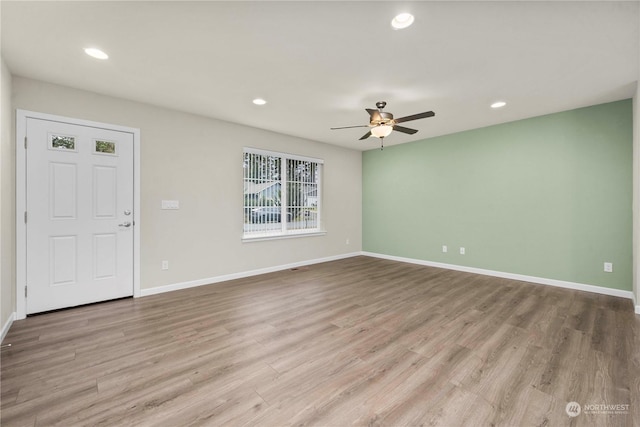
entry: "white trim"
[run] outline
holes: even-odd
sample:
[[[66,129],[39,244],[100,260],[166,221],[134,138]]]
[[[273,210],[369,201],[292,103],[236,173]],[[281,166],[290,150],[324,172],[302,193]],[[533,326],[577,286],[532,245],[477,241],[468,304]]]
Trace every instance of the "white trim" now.
[[[414,264],[472,273],[521,281],[576,290],[632,299],[634,303],[636,313],[640,315],[640,306],[636,302],[632,292],[621,290],[552,279],[483,269],[414,259],[362,251],[306,261],[265,268],[202,279],[172,284],[141,290],[141,296],[147,296],[184,289],[217,283],[300,267],[358,256],[367,256]]]
[[[633,299],[633,293],[628,291],[578,283],[512,273],[496,271],[464,266],[400,257],[390,255],[367,252],[362,251],[362,255],[391,260],[427,266],[491,276],[546,285],[577,290],[631,299]],[[638,313],[639,306],[636,305],[636,313]]]
[[[636,298],[634,293],[633,296],[633,301],[635,314],[640,314],[640,303]]]
[[[302,232],[298,231],[296,232],[282,233],[270,235],[268,234],[256,236],[244,237],[243,235],[242,242],[245,243],[253,242],[257,241],[274,240],[291,238],[295,238],[317,236],[322,236],[328,233],[325,231],[314,231]]]
[[[293,154],[281,152],[271,151],[249,147],[243,147],[243,154],[248,153],[261,155],[273,157],[285,157],[289,159],[303,161],[307,161],[322,164],[324,164],[324,160],[322,159],[304,156]]]
[[[24,141],[26,136],[27,118],[30,113],[17,109],[16,114],[16,188],[16,270],[15,296],[16,298],[16,319],[20,320],[26,318],[26,301],[25,294],[26,272],[26,226],[23,220],[24,214],[26,210],[26,155],[24,147]]]
[[[141,169],[141,138],[140,129],[136,128],[129,128],[133,132],[134,144],[134,194],[134,205],[133,209],[134,213],[133,220],[134,245],[133,252],[133,273],[134,289],[133,295],[136,299],[141,296],[141,232]]]
[[[184,289],[217,283],[269,273],[295,268],[321,263],[343,259],[361,255],[360,252],[344,254],[323,258],[293,263],[236,273],[185,282],[178,283],[151,288],[146,289],[142,289],[142,296],[147,296]]]
[[[134,166],[134,236],[133,297],[141,297],[140,286],[140,217],[140,129],[97,122],[17,109],[16,114],[16,305],[15,320],[26,318],[26,300],[24,296],[26,283],[26,227],[23,220],[26,209],[26,155],[24,147],[24,140],[26,136],[28,118],[46,120],[129,133],[133,134]]]
[[[0,343],[2,343],[7,334],[11,327],[14,320],[15,320],[16,314],[15,312],[12,312],[7,320],[3,326],[0,335]]]

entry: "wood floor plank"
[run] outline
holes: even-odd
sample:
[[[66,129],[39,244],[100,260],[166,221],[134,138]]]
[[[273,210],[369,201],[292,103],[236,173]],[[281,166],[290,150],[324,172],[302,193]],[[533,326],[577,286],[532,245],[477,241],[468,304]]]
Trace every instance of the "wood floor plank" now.
[[[136,299],[125,299],[38,315],[14,323],[4,342],[13,344],[0,353],[0,422],[2,426],[198,426],[414,426],[633,426],[640,425],[640,323],[630,300],[486,276],[360,256]],[[592,409],[604,405],[628,405],[625,413],[596,413]],[[586,411],[574,418],[567,416],[566,404],[573,401],[580,403]]]

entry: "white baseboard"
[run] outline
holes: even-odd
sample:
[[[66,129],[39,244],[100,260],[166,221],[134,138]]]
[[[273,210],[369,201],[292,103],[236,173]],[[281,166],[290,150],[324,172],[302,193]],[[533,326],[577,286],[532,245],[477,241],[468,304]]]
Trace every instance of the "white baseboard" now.
[[[472,273],[491,276],[552,286],[596,293],[624,298],[633,299],[633,292],[585,284],[518,274],[476,268],[457,265],[421,260],[367,252],[362,252],[362,255],[409,263]],[[640,314],[640,306],[635,305],[635,312]]]
[[[558,287],[632,299],[634,303],[635,312],[640,315],[640,305],[635,300],[633,292],[610,288],[553,279],[470,267],[388,255],[362,251],[317,259],[270,267],[225,275],[155,287],[141,290],[141,297],[217,283],[295,268],[357,256],[361,255],[427,266],[510,279],[515,280]]]
[[[184,289],[205,285],[254,276],[274,272],[320,263],[343,259],[361,255],[361,252],[356,252],[317,259],[265,268],[207,278],[156,287],[145,289],[141,289],[141,297]]]
[[[633,297],[633,302],[636,314],[640,314],[640,301],[637,300],[634,292]]]
[[[2,343],[10,328],[14,320],[15,320],[16,314],[15,312],[12,312],[7,320],[3,326],[0,335],[0,343]]]

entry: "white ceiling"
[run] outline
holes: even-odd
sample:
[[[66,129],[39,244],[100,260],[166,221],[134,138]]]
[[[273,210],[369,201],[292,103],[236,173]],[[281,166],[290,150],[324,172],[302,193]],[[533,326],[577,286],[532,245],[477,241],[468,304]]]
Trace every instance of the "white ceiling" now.
[[[414,136],[394,132],[385,141],[386,146],[569,109],[633,97],[639,74],[640,27],[639,2],[483,2],[283,1],[230,2],[210,1],[123,2],[105,1],[38,2],[1,1],[2,55],[12,74],[138,101],[361,150],[379,147],[378,139],[358,140],[368,129],[328,130],[332,127],[365,124],[369,117],[363,108],[374,108],[375,101],[387,101],[387,110],[397,117],[433,110],[436,117],[402,124],[420,130]],[[415,24],[406,30],[393,30],[389,24],[395,14],[407,11],[415,15]],[[111,56],[106,62],[85,56],[83,47],[98,46]],[[497,100],[507,100],[508,106],[494,111],[488,105]],[[261,108],[251,103],[253,98],[264,97],[269,103]]]

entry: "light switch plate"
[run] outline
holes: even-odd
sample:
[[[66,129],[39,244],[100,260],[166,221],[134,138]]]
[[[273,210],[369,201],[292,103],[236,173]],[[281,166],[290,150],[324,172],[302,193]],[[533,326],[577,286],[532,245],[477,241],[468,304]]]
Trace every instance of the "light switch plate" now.
[[[179,201],[177,200],[162,200],[162,202],[161,209],[166,210],[175,210],[179,209]]]

